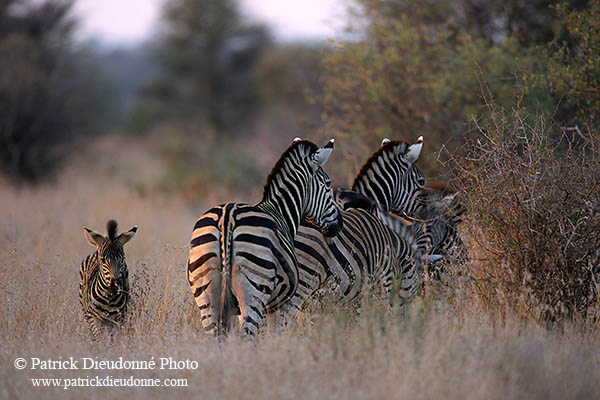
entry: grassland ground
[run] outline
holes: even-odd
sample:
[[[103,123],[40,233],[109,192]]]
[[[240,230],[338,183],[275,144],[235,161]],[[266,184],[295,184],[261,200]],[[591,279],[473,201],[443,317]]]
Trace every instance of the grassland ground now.
[[[4,182],[0,191],[0,308],[0,398],[142,398],[291,398],[352,399],[356,398],[557,399],[600,399],[600,349],[597,336],[569,324],[552,330],[521,317],[483,308],[461,280],[451,289],[434,289],[426,299],[417,298],[403,317],[373,301],[367,301],[359,317],[344,309],[325,304],[281,332],[268,331],[254,343],[246,343],[234,335],[219,343],[199,332],[199,317],[185,280],[185,262],[193,223],[204,209],[226,199],[210,195],[191,204],[176,197],[138,188],[147,187],[161,174],[160,161],[148,148],[109,140],[99,144],[92,160],[76,159],[52,185],[18,189]],[[111,343],[108,339],[92,345],[78,302],[79,262],[93,250],[83,237],[82,224],[101,231],[109,218],[118,219],[121,230],[139,224],[139,233],[126,247],[132,298],[129,318]],[[155,369],[88,369],[68,370],[30,369],[32,359],[70,359],[156,361]],[[64,387],[65,379],[96,378],[185,379],[187,387]],[[160,369],[161,358],[179,361],[196,361],[196,368]],[[61,387],[35,387],[32,378],[62,378]],[[128,156],[110,157],[114,149],[126,147]],[[15,359],[24,358],[29,364],[24,370],[15,368]]]

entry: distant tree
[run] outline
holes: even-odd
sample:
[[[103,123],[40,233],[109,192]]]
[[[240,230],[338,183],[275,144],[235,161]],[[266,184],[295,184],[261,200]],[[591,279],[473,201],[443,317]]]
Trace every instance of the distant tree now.
[[[538,69],[530,77],[532,86],[538,86],[552,93],[560,104],[560,108],[557,114],[560,120],[567,123],[588,122],[595,124],[600,123],[600,1],[594,0],[589,7],[581,10],[571,8],[566,4],[562,4],[555,7],[558,28],[554,37],[548,44],[540,45],[537,49],[539,58]]]
[[[207,123],[218,131],[231,132],[254,113],[258,104],[258,96],[253,77],[253,69],[262,51],[270,40],[266,28],[258,25],[246,25],[241,21],[236,0],[175,0],[166,3],[163,14],[164,24],[161,41],[156,53],[159,68],[158,77],[141,90],[144,100],[137,112],[152,111],[157,119],[196,119]],[[152,113],[147,117],[152,118]]]
[[[376,13],[391,19],[397,19],[403,16],[409,16],[422,23],[435,27],[446,26],[450,31],[465,33],[488,42],[501,42],[507,37],[511,37],[519,41],[522,46],[529,46],[542,43],[546,43],[553,39],[556,26],[555,14],[552,7],[560,2],[549,0],[533,0],[529,1],[511,0],[425,0],[417,2],[409,0],[358,0],[359,4],[367,9],[369,13]],[[570,0],[562,3],[579,10],[588,6],[590,0]]]
[[[105,101],[109,95],[106,83],[100,79],[94,67],[92,54],[84,49],[76,49],[71,43],[71,35],[75,22],[69,13],[73,2],[68,0],[58,1],[45,1],[5,0],[0,3],[0,166],[4,172],[15,180],[33,181],[46,176],[56,168],[67,153],[73,149],[73,138],[92,133],[101,126],[99,122],[106,118],[108,111]]]
[[[426,0],[421,2],[406,0],[356,0],[356,22],[351,26],[357,34],[352,40],[333,42],[324,57],[323,98],[325,129],[346,136],[357,158],[362,159],[385,136],[411,141],[422,134],[426,137],[426,144],[438,149],[449,142],[452,150],[459,149],[474,117],[483,119],[487,114],[486,102],[491,102],[510,111],[518,97],[522,108],[532,112],[553,113],[555,104],[549,91],[534,87],[528,88],[529,83],[525,78],[539,56],[530,50],[535,46],[543,45],[552,39],[557,22],[549,1],[531,1]],[[436,153],[426,153],[421,163],[428,174],[439,174]],[[492,97],[483,98],[482,92],[493,93]],[[586,2],[572,1],[577,6],[584,6]]]

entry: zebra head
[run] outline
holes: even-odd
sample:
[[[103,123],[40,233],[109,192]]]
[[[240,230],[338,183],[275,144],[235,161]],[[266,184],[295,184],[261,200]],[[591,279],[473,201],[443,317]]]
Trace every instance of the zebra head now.
[[[333,150],[334,144],[334,139],[331,139],[325,146],[315,149],[309,153],[308,162],[310,171],[307,184],[307,192],[304,201],[304,214],[306,219],[320,228],[325,237],[330,237],[335,236],[342,228],[342,217],[336,205],[331,188],[331,180],[322,168]]]
[[[457,196],[458,192],[453,189],[445,183],[441,182],[432,182],[420,189],[416,198],[417,206],[415,217],[423,220],[427,220],[438,217],[446,222],[456,224],[462,222],[462,216],[464,212],[463,207]]]
[[[137,231],[137,226],[117,236],[117,222],[110,219],[107,223],[107,235],[106,237],[99,233],[91,230],[84,226],[84,234],[90,244],[97,247],[98,260],[102,279],[110,288],[122,291],[125,285],[126,267],[125,256],[123,246],[130,240],[131,240]]]
[[[421,135],[415,144],[411,145],[401,141],[384,139],[378,150],[373,153],[361,168],[354,180],[352,190],[360,193],[375,201],[377,207],[384,211],[401,210],[411,215],[414,204],[414,200],[420,188],[424,186],[425,182],[424,176],[415,163],[418,159],[422,150],[423,140]]]
[[[441,254],[445,253],[452,245],[460,242],[457,226],[462,222],[462,217],[464,210],[455,190],[451,188],[445,183],[431,183],[419,190],[416,200],[414,220],[424,225],[431,239],[431,244],[432,248],[430,253]]]

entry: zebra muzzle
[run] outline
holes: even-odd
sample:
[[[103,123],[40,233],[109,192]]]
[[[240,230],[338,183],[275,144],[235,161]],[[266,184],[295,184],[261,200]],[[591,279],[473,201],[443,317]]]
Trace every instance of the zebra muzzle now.
[[[335,236],[342,230],[343,226],[343,221],[341,213],[338,213],[338,216],[336,221],[325,227],[325,228],[322,232],[325,237],[333,237]]]

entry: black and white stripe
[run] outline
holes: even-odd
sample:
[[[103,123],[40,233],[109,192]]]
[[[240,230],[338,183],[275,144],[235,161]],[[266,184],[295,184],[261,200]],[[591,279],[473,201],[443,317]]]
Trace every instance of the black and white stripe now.
[[[378,209],[387,212],[391,210],[401,210],[411,216],[415,205],[414,201],[419,189],[425,185],[425,179],[421,171],[415,164],[422,150],[423,138],[419,137],[416,143],[411,145],[401,141],[384,139],[379,149],[372,154],[363,165],[354,179],[351,190],[359,193],[374,201]]]
[[[336,200],[341,209],[352,207],[364,208],[376,214],[389,227],[399,232],[404,231],[405,221],[404,216],[416,222],[413,228],[414,235],[419,236],[418,245],[422,253],[430,256],[429,261],[439,259],[449,254],[450,249],[456,250],[462,257],[466,255],[466,250],[459,236],[457,225],[461,222],[462,208],[456,197],[456,192],[444,183],[432,183],[425,188],[423,175],[414,163],[420,154],[423,138],[419,137],[416,143],[410,146],[402,142],[384,139],[380,147],[365,163],[356,177],[352,186],[352,190],[369,198],[370,203],[359,196],[354,196],[348,191],[340,191],[336,193]],[[393,157],[398,153],[407,155],[403,158]]]
[[[316,224],[325,236],[334,236],[341,228],[341,218],[332,196],[329,177],[320,167],[325,163],[333,149],[333,140],[321,148],[308,141],[297,139],[282,155],[267,180],[262,201],[255,206],[239,203],[228,203],[211,209],[198,219],[194,227],[187,267],[187,280],[201,314],[201,324],[206,331],[216,334],[227,333],[233,315],[239,315],[238,319],[242,333],[249,336],[255,336],[263,322],[265,313],[275,310],[289,301],[296,292],[299,280],[297,260],[293,245],[295,235],[301,220],[308,218]]]
[[[426,254],[433,256],[439,256],[440,261],[435,263],[430,269],[435,277],[439,278],[448,262],[454,262],[463,263],[468,261],[469,257],[468,252],[459,234],[458,226],[462,221],[464,210],[458,196],[458,193],[447,184],[442,182],[428,184],[420,190],[416,198],[413,215],[408,218],[413,221],[413,230],[418,237],[418,247]]]
[[[327,239],[313,226],[307,223],[302,224],[296,237],[295,244],[300,270],[300,283],[297,294],[293,301],[294,308],[300,309],[305,301],[330,278],[335,281],[337,288],[335,301],[342,304],[354,302],[361,294],[364,288],[370,288],[393,304],[396,298],[401,305],[413,296],[419,285],[417,272],[420,268],[421,258],[414,238],[408,229],[404,235],[394,231],[381,222],[376,216],[366,210],[353,208],[346,211],[341,211],[344,227],[336,237]]]
[[[391,288],[394,281],[398,283],[398,294],[402,302],[412,297],[418,287],[417,272],[422,261],[414,235],[408,227],[394,231],[385,225],[376,216],[377,212],[376,201],[382,203],[388,209],[379,211],[387,216],[387,210],[398,207],[411,208],[418,191],[424,184],[423,174],[414,163],[418,159],[422,146],[422,137],[412,146],[400,141],[386,141],[364,164],[354,181],[353,188],[367,193],[363,194],[353,191],[345,191],[351,198],[352,207],[343,213],[344,227],[337,237],[327,240],[306,222],[302,224],[296,238],[295,245],[300,267],[300,286],[292,304],[299,309],[305,300],[330,277],[338,283],[340,291],[337,300],[346,304],[356,299],[365,285],[377,287],[386,296],[392,296]],[[342,210],[349,200],[339,196],[340,191],[336,191],[336,201]]]
[[[128,270],[123,247],[135,234],[137,230],[137,225],[128,231],[117,236],[117,222],[111,219],[107,224],[107,237],[84,227],[84,233],[89,243],[97,247],[96,251],[87,257],[80,266],[80,274],[79,297],[85,318],[91,331],[93,340],[98,340],[103,326],[118,326],[126,313],[129,296]]]

